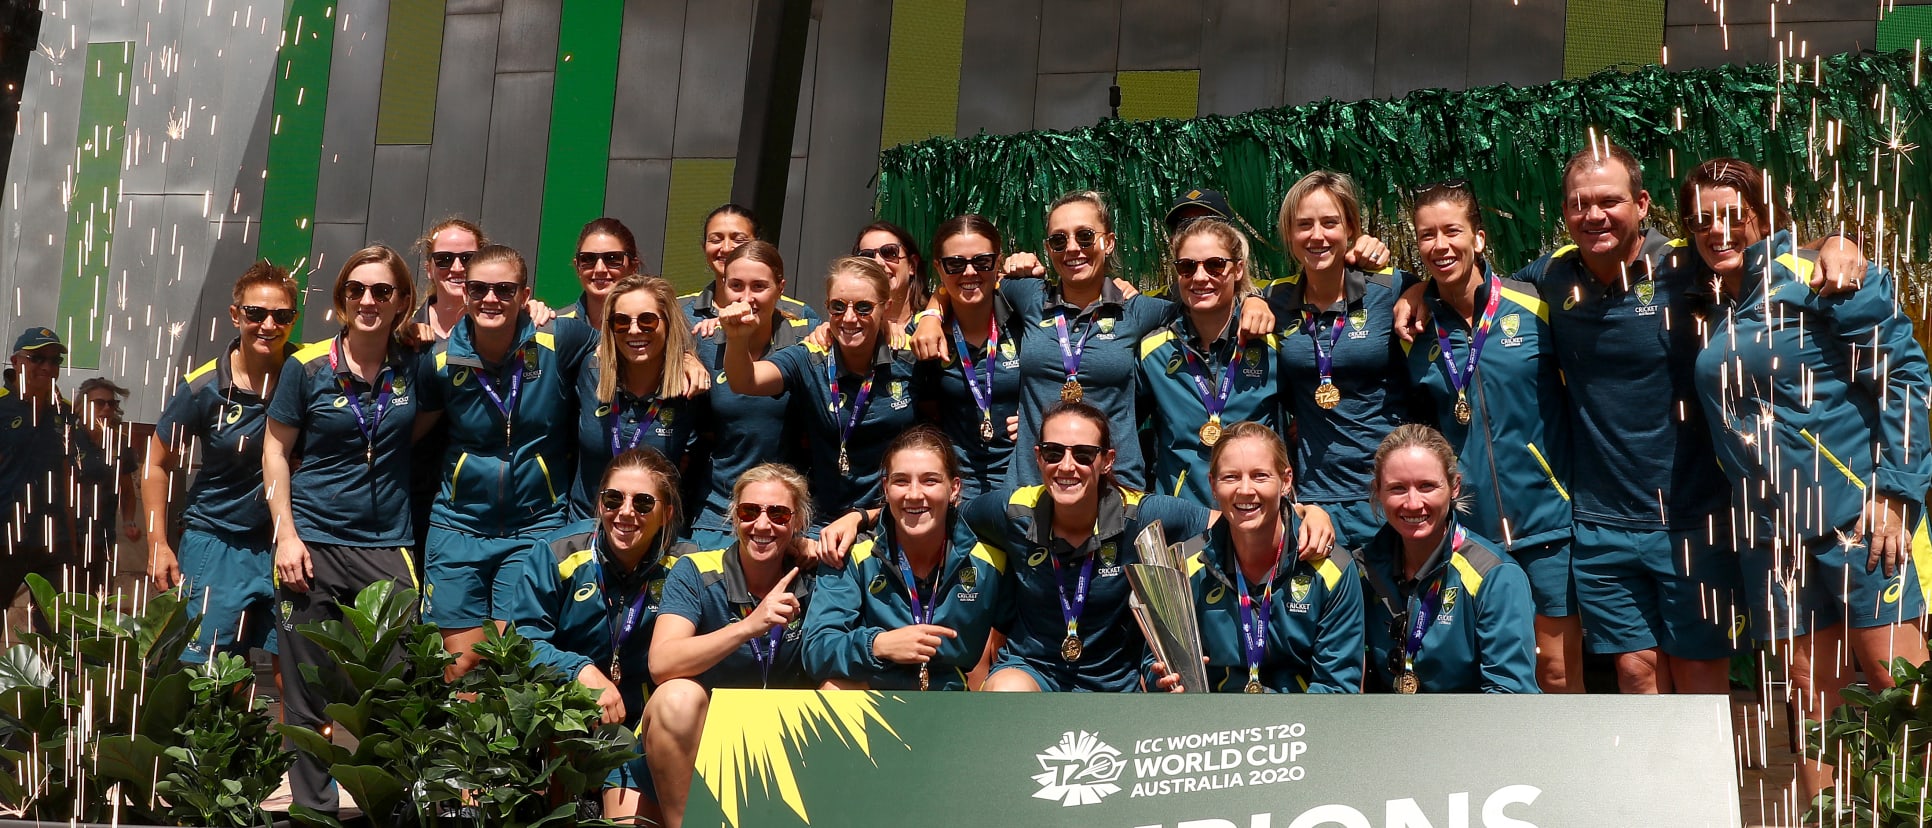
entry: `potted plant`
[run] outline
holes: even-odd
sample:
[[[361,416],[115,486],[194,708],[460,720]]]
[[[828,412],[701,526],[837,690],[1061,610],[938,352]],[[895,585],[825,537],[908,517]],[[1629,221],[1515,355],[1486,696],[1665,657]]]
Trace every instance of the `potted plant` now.
[[[1898,658],[1889,665],[1896,686],[1881,690],[1852,686],[1842,691],[1846,702],[1822,722],[1809,726],[1807,733],[1807,755],[1828,757],[1836,764],[1836,784],[1817,795],[1805,817],[1808,824],[1855,825],[1865,828],[1918,828],[1932,810],[1932,797],[1928,797],[1928,750],[1932,748],[1932,701],[1926,698],[1932,663],[1917,666]]]
[[[481,825],[509,827],[578,823],[577,800],[600,784],[607,772],[634,756],[634,738],[620,726],[602,726],[594,694],[548,667],[533,665],[530,643],[513,631],[501,632],[486,624],[486,639],[477,646],[478,665],[454,684],[444,681],[444,670],[455,658],[445,652],[436,626],[416,622],[416,593],[382,581],[362,590],[353,606],[344,606],[344,620],[303,625],[297,631],[326,648],[343,669],[324,671],[305,665],[303,677],[322,686],[331,703],[325,709],[340,730],[356,738],[354,749],[337,745],[314,729],[284,725],[280,729],[298,749],[320,760],[377,825]],[[335,818],[297,806],[291,816],[312,825],[341,826]]]

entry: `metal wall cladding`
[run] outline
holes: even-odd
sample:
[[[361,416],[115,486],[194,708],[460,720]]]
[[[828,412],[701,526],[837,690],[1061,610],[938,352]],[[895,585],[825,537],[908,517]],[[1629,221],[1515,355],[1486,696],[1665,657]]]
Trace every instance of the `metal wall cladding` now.
[[[482,212],[494,94],[499,18],[497,14],[452,14],[447,18],[441,71],[438,82],[437,105],[424,218],[425,226],[451,214],[478,220]]]
[[[1045,73],[1111,72],[1118,68],[1119,45],[1121,21],[1121,0],[1051,0],[1042,4],[1039,64],[1039,72]]]
[[[556,0],[503,0],[499,36],[496,55],[498,73],[520,72],[553,72],[557,61],[559,36],[563,3]]]
[[[1290,5],[1276,0],[1209,0],[1205,4],[1201,37],[1199,110],[1200,114],[1233,114],[1282,105],[1287,57],[1287,35]]]
[[[672,162],[668,159],[615,159],[610,162],[607,182],[605,214],[619,219],[631,228],[637,240],[642,272],[661,274],[665,240],[663,234],[667,212]]]
[[[1534,85],[1562,77],[1563,71],[1566,3],[1562,0],[1472,0],[1471,5],[1467,86],[1474,87],[1499,84]]]
[[[388,0],[340,0],[336,10],[337,28],[330,68],[329,105],[325,113],[314,218],[317,222],[364,223],[368,217],[388,18]]]
[[[202,91],[201,100],[210,101],[219,91],[223,73],[194,70],[193,62],[213,57],[220,49],[220,42],[211,43],[204,29],[191,38],[182,32],[184,3],[164,4],[163,0],[139,0],[139,13],[148,24],[151,33],[135,43],[131,65],[135,86],[130,95],[127,123],[129,141],[121,179],[122,193],[160,194],[166,191],[170,168],[162,159],[181,160],[182,151],[202,142],[176,144],[170,137],[171,121],[179,116],[184,127],[194,115],[192,108],[185,113],[180,110],[194,94],[184,95],[182,87],[192,84]],[[191,63],[178,82],[164,85],[153,82],[168,76],[177,43],[183,60]],[[212,157],[192,166],[206,165],[212,173]],[[206,149],[211,155],[217,148],[209,144]],[[206,117],[198,125],[206,131]]]
[[[799,223],[786,231],[788,236],[796,232],[800,249],[788,272],[791,288],[801,296],[820,297],[825,263],[849,251],[856,230],[871,220],[873,196],[871,185],[877,165],[886,69],[886,50],[882,47],[890,35],[890,0],[826,0],[819,27],[809,151],[806,166],[804,205]]]
[[[963,37],[957,128],[959,135],[1020,132],[1032,128],[1042,37],[1042,0],[972,0],[967,5]]]
[[[755,0],[690,0],[685,17],[682,68],[678,75],[674,152],[676,157],[732,157],[736,155]],[[879,49],[876,58],[883,67],[884,51]]]
[[[611,159],[667,159],[672,157],[678,103],[680,64],[684,53],[686,4],[661,0],[626,0],[617,76],[610,151]]]
[[[1433,88],[1461,89],[1466,87],[1470,57],[1468,33],[1471,25],[1470,3],[1444,3],[1439,0],[1382,0],[1377,25],[1373,93],[1375,97],[1398,97],[1418,89]]]
[[[485,174],[481,223],[493,242],[515,248],[531,261],[542,255],[538,243],[554,77],[554,72],[519,72],[498,74],[493,94],[487,159],[481,169]]]
[[[1034,128],[1066,130],[1090,126],[1110,115],[1110,87],[1114,85],[1114,74],[1110,72],[1043,74],[1039,76],[1033,110]]]
[[[1289,7],[1288,41],[1283,105],[1291,105],[1329,98],[1348,100],[1372,97],[1375,93],[1378,9],[1376,3],[1363,0],[1295,0]]]
[[[49,13],[43,17],[38,50],[28,58],[28,86],[18,115],[22,129],[12,145],[4,200],[0,198],[0,218],[7,230],[0,237],[5,255],[0,260],[0,302],[13,308],[4,318],[4,336],[11,337],[28,325],[52,325],[56,320],[68,217],[64,211],[50,207],[64,204],[63,187],[72,161],[81,111],[81,93],[86,66],[85,56],[92,16],[84,12],[66,19]]]
[[[1175,2],[1171,0],[1121,0],[1118,68],[1124,70],[1186,70],[1199,68],[1202,56],[1203,40],[1201,34],[1204,21],[1204,7],[1200,2]]]
[[[401,252],[411,262],[412,270],[418,269],[418,263],[409,248],[429,225],[423,221],[432,146],[425,145],[379,145],[374,148],[373,173],[370,181],[367,222],[367,243],[385,244]]]

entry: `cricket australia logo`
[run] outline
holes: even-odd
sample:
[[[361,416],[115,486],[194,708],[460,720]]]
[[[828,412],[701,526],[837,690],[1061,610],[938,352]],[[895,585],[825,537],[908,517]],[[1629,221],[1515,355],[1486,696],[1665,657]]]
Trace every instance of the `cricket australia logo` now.
[[[1126,767],[1119,750],[1086,731],[1063,733],[1060,743],[1035,756],[1044,771],[1031,777],[1042,786],[1033,798],[1059,801],[1063,807],[1094,804],[1121,790],[1115,783]]]

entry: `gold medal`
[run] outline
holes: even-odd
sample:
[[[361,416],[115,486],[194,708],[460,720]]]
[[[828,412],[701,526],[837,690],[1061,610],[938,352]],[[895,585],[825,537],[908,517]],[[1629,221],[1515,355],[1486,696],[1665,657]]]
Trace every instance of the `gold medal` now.
[[[990,414],[983,417],[980,428],[980,435],[983,442],[992,442],[995,438],[994,426]]]
[[[918,673],[919,691],[930,691],[930,676],[928,664],[921,664]]]
[[[851,472],[849,457],[847,450],[842,444],[838,456],[838,466],[840,474],[849,476]]]
[[[1083,389],[1078,379],[1070,378],[1063,385],[1060,394],[1061,400],[1067,402],[1080,402],[1083,397]]]
[[[1217,444],[1224,431],[1216,418],[1203,424],[1199,431],[1199,436],[1203,445],[1211,448]]]
[[[611,669],[609,677],[613,684],[621,682],[622,678],[622,671],[621,662],[617,660],[615,654],[613,657]]]
[[[1459,424],[1467,425],[1471,422],[1472,416],[1472,409],[1465,396],[1460,392],[1454,407],[1454,415]]]
[[[1401,694],[1413,695],[1419,693],[1419,680],[1414,672],[1406,671],[1397,677],[1396,684],[1396,691]]]
[[[1324,409],[1333,409],[1339,404],[1342,395],[1338,387],[1331,382],[1325,380],[1318,388],[1314,394],[1314,398],[1317,405]]]
[[[1261,694],[1265,692],[1263,685],[1256,679],[1250,679],[1244,687],[1244,693],[1251,694]]]
[[[1083,652],[1082,644],[1077,636],[1069,633],[1063,641],[1061,649],[1061,654],[1064,660],[1070,663],[1079,661]]]

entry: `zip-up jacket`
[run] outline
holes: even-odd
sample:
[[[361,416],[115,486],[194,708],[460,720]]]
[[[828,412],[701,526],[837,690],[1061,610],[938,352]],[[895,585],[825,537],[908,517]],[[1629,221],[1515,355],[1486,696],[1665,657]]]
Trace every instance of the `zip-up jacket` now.
[[[1278,392],[1278,338],[1272,334],[1241,346],[1236,335],[1241,316],[1239,302],[1220,338],[1204,344],[1184,311],[1171,323],[1144,336],[1138,347],[1140,395],[1152,403],[1140,410],[1152,413],[1151,479],[1154,491],[1207,504],[1215,500],[1208,477],[1211,448],[1202,441],[1200,431],[1210,418],[1199,385],[1205,381],[1209,399],[1218,394],[1226,372],[1233,371],[1230,391],[1219,421],[1223,429],[1243,420],[1254,420],[1279,430],[1282,399]]]
[[[1280,693],[1360,693],[1363,679],[1363,586],[1352,554],[1338,547],[1318,561],[1300,561],[1292,545],[1299,532],[1291,501],[1281,503],[1287,547],[1283,552],[1282,566],[1269,591],[1265,584],[1250,582],[1246,586],[1257,603],[1267,592],[1269,599],[1263,611],[1267,631],[1265,654],[1260,665],[1260,681],[1268,691]],[[1187,564],[1200,625],[1209,683],[1215,692],[1244,693],[1249,676],[1243,624],[1240,591],[1234,546],[1225,522],[1218,523],[1207,532],[1186,542]]]
[[[1412,581],[1404,578],[1401,566],[1401,540],[1393,529],[1385,526],[1363,551],[1359,561],[1365,584],[1368,691],[1393,691],[1395,678],[1411,627],[1435,605],[1413,665],[1423,693],[1539,693],[1535,677],[1534,607],[1526,574],[1515,561],[1499,553],[1491,543],[1469,532],[1460,548],[1453,548],[1454,526]],[[1408,619],[1400,630],[1393,623],[1398,616]],[[1439,580],[1440,586],[1433,601],[1426,600]]]

